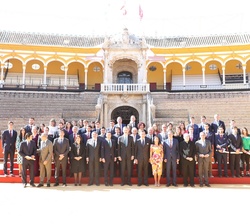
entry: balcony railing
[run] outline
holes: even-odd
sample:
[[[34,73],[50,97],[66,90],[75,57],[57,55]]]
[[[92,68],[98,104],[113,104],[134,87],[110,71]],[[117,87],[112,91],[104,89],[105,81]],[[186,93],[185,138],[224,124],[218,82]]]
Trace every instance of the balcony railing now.
[[[149,86],[149,84],[101,84],[101,92],[106,93],[129,93],[134,94],[138,93],[138,94],[142,93],[146,93],[150,91]]]

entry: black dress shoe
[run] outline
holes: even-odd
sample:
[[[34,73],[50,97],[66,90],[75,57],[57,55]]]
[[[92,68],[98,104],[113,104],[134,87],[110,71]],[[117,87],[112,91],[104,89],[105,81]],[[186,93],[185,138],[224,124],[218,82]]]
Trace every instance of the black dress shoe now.
[[[143,185],[148,186],[149,186],[147,183]]]
[[[111,186],[113,186],[113,183],[108,184]]]
[[[189,185],[185,184],[184,183],[183,187],[187,187]]]
[[[52,186],[59,186],[59,183],[56,183]]]
[[[23,187],[26,188],[27,186],[27,184],[23,184]]]
[[[47,183],[47,187],[50,187],[50,183]]]
[[[68,185],[65,183],[64,182],[62,186],[65,187]]]
[[[137,184],[137,186],[141,186],[143,184]]]
[[[81,186],[83,184],[79,183],[78,185]]]
[[[120,186],[124,186],[124,183],[121,183]]]
[[[105,186],[109,186],[109,184],[107,183],[105,183]]]
[[[195,187],[195,185],[190,185],[191,187]]]
[[[77,183],[75,183],[74,186],[77,186]]]
[[[205,184],[205,186],[210,187],[212,186],[209,184]]]
[[[30,184],[30,186],[35,187],[37,186],[33,183],[34,184]]]
[[[99,182],[98,184],[97,182],[96,186],[100,186]]]
[[[92,183],[88,183],[87,187],[88,186],[92,186],[93,184]]]
[[[43,183],[42,185],[41,183],[36,186],[38,187],[43,187]]]
[[[198,185],[201,187],[203,187],[203,184]]]
[[[130,183],[127,184],[130,186],[132,186],[132,184]]]
[[[178,185],[177,184],[173,184],[174,187],[178,187]]]
[[[169,182],[166,186],[166,187],[170,187],[171,185]]]

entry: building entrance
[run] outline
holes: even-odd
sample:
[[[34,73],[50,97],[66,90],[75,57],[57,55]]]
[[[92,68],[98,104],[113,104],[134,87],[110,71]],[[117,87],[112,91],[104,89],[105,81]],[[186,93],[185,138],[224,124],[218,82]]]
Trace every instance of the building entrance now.
[[[134,108],[129,106],[120,106],[122,107],[117,107],[116,110],[115,108],[111,114],[111,119],[114,119],[116,122],[117,117],[121,117],[123,121],[123,124],[128,124],[130,120],[130,116],[133,115],[135,116],[137,123],[139,120],[139,115],[138,111]]]

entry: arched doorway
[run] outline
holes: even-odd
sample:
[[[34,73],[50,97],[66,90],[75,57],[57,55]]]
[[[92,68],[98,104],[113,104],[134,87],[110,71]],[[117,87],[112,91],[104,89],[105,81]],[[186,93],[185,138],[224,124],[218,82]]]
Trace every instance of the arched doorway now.
[[[117,78],[117,82],[120,84],[129,84],[133,83],[132,74],[132,73],[125,71],[118,73]]]
[[[135,116],[137,122],[138,121],[139,123],[139,115],[138,111],[134,108],[129,106],[120,106],[122,107],[118,107],[112,111],[111,115],[111,119],[114,119],[116,122],[117,117],[122,117],[123,123],[127,125],[128,124],[130,120],[130,116],[133,115]]]

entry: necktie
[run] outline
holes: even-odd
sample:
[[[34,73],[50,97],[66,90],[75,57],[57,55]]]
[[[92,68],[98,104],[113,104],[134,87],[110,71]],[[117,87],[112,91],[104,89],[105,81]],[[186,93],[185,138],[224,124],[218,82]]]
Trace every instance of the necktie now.
[[[112,147],[112,144],[110,139],[109,142],[109,146]]]
[[[74,134],[74,143],[76,140],[76,134]]]
[[[12,131],[8,132],[10,133],[10,137],[12,137]]]
[[[172,141],[170,139],[170,149],[172,146]]]
[[[94,147],[96,147],[96,141],[94,139]]]
[[[126,148],[128,143],[127,136],[124,137],[125,143]]]

